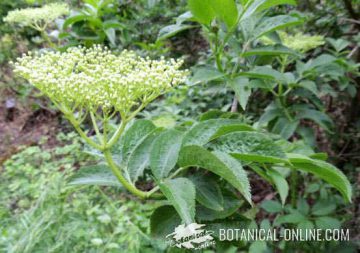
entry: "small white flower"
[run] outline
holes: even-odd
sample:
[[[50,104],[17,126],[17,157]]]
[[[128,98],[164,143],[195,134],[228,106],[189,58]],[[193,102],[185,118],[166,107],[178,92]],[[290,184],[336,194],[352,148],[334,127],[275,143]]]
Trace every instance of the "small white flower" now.
[[[92,244],[96,246],[99,246],[103,244],[103,240],[100,238],[93,238],[91,241]]]

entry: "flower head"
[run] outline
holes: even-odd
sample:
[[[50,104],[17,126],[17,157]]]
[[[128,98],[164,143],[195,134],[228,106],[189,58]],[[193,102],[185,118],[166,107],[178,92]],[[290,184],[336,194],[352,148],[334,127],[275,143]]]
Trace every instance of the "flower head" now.
[[[5,22],[12,23],[17,23],[24,26],[37,26],[39,27],[51,22],[60,17],[69,13],[69,8],[67,4],[63,3],[51,3],[53,4],[44,5],[43,7],[33,8],[29,8],[21,9],[10,11],[4,19]]]
[[[294,35],[290,35],[284,32],[280,32],[280,37],[284,45],[294,50],[304,53],[310,50],[318,47],[324,44],[325,44],[324,37],[319,35],[312,36],[301,33],[298,33]]]
[[[73,47],[62,53],[58,52],[49,52],[39,55],[27,54],[17,60],[14,71],[23,77],[49,97],[56,103],[64,105],[69,108],[84,108],[88,110],[94,110],[100,107],[104,109],[114,108],[117,111],[126,113],[130,111],[133,106],[142,103],[147,103],[181,83],[185,78],[188,72],[179,69],[183,61],[176,61],[172,59],[168,61],[164,59],[156,60],[152,60],[138,56],[134,52],[125,50],[118,55],[113,54],[107,49],[100,46],[94,46],[88,49],[81,47]]]
[[[315,35],[317,36],[312,36],[301,33],[298,33],[294,35],[290,35],[285,32],[280,31],[282,32],[279,32],[279,36],[283,44],[287,47],[300,52],[304,53],[310,50],[325,44],[325,41],[323,36]],[[263,43],[268,45],[270,44],[274,44],[274,42],[270,39],[266,37],[262,37],[261,40]]]

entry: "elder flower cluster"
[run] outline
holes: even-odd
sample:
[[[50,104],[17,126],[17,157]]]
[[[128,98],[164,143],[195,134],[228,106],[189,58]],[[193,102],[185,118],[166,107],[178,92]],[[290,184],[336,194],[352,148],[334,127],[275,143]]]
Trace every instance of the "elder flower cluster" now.
[[[4,19],[5,22],[12,23],[17,23],[24,26],[40,27],[45,25],[53,21],[61,16],[69,14],[69,8],[67,4],[63,3],[51,3],[53,4],[44,5],[43,7],[35,8],[28,8],[11,11],[8,14]]]
[[[49,51],[39,55],[28,54],[18,58],[16,64],[14,62],[15,72],[26,79],[32,84],[46,95],[57,104],[63,105],[67,108],[88,109],[86,110],[94,111],[100,108],[107,110],[112,108],[123,113],[128,113],[134,106],[147,103],[176,86],[183,82],[188,74],[188,70],[179,70],[183,62],[182,61],[159,59],[161,60],[152,60],[148,58],[143,58],[130,51],[124,51],[117,55],[114,54],[107,49],[100,46],[94,46],[88,49],[81,47],[76,47],[70,48],[65,52],[57,52]]]
[[[290,35],[284,32],[280,32],[280,37],[284,45],[294,50],[304,53],[310,50],[318,47],[324,44],[325,43],[324,38],[323,36],[318,35],[312,36],[301,33],[298,33],[294,35]]]
[[[298,33],[294,35],[290,35],[285,32],[279,32],[279,36],[283,44],[284,45],[294,50],[304,53],[310,50],[318,47],[324,44],[325,43],[324,38],[323,36],[315,35],[317,36],[312,36],[301,33]],[[271,44],[275,44],[274,42],[266,37],[262,37],[261,40],[263,43],[268,45]]]

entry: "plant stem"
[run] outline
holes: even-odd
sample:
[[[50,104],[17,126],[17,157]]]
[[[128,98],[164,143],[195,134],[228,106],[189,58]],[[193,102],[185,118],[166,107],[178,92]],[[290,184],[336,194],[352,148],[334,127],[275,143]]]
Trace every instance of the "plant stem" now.
[[[108,164],[114,174],[122,185],[129,191],[135,195],[143,199],[149,198],[148,197],[152,194],[149,192],[145,192],[138,189],[135,186],[128,182],[122,174],[119,167],[116,165],[112,157],[112,155],[109,149],[107,149],[103,151],[103,153]]]
[[[103,147],[97,143],[87,136],[85,132],[80,128],[80,126],[79,122],[75,119],[73,115],[69,113],[66,113],[63,111],[65,115],[65,116],[70,122],[74,127],[75,129],[84,140],[91,146],[101,151],[102,149],[103,151]]]
[[[48,35],[46,34],[45,30],[41,30],[40,33],[41,33],[41,37],[46,41],[51,48],[55,49],[57,48],[56,44],[52,42]]]
[[[91,111],[90,110],[90,115],[94,129],[98,139],[102,144],[103,146],[105,143],[105,141],[101,134],[97,125],[96,119],[93,112]]]
[[[292,168],[290,177],[291,181],[290,189],[291,197],[291,203],[292,207],[296,208],[297,197],[297,193],[298,173],[296,169],[294,168]]]

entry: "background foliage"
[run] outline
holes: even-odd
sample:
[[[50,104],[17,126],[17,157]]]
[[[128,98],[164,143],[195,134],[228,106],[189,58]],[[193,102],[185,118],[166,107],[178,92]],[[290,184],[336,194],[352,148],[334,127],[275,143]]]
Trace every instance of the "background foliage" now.
[[[329,154],[329,160],[347,175],[353,187],[353,204],[347,204],[329,184],[303,171],[294,177],[288,169],[274,167],[268,170],[254,166],[248,171],[254,208],[247,210],[245,202],[235,203],[224,201],[233,197],[230,189],[220,194],[218,199],[196,198],[202,205],[220,209],[210,212],[204,208],[202,219],[215,220],[224,217],[252,219],[251,226],[272,227],[281,225],[289,227],[342,227],[351,229],[352,243],[258,243],[225,246],[218,244],[217,252],[234,252],[238,249],[247,252],[346,252],[355,252],[359,234],[359,194],[360,144],[359,42],[359,7],[356,0],[324,1],[307,0],[299,2],[298,6],[277,6],[245,23],[227,39],[226,34],[235,22],[235,13],[226,13],[231,7],[221,9],[224,13],[205,15],[196,7],[196,1],[171,0],[105,1],[88,0],[84,1],[67,1],[71,7],[71,13],[55,22],[46,32],[58,50],[65,50],[68,46],[102,44],[116,51],[131,49],[152,57],[183,57],[192,74],[186,85],[159,99],[142,112],[140,117],[151,121],[157,127],[170,128],[168,135],[175,138],[177,131],[187,131],[194,125],[214,119],[234,120],[271,132],[274,139],[281,137],[292,142],[292,146],[280,143],[285,150],[306,154],[325,152]],[[166,251],[160,240],[153,240],[154,234],[150,224],[157,217],[154,211],[161,203],[152,201],[144,203],[134,199],[117,186],[113,187],[102,186],[104,182],[97,182],[97,186],[78,185],[81,181],[81,167],[97,164],[101,159],[90,150],[83,152],[84,144],[71,132],[68,124],[46,99],[42,98],[22,80],[13,76],[9,62],[29,50],[42,50],[50,45],[39,32],[29,28],[4,23],[3,19],[10,10],[41,5],[54,1],[19,0],[0,2],[0,109],[0,165],[1,182],[0,189],[0,249],[5,252],[157,252]],[[179,163],[193,165],[190,154],[205,154],[206,159],[231,159],[222,154],[212,156],[198,146],[182,151]],[[322,36],[321,42],[314,46],[307,45],[299,50],[285,40],[295,41],[298,34]],[[215,176],[204,173],[190,178],[192,182],[217,185]],[[150,189],[148,172],[136,183],[143,189]],[[297,188],[289,193],[289,201],[285,202],[287,192],[281,192],[288,184],[280,179],[279,175]],[[272,33],[279,19],[286,24],[278,36]],[[175,211],[165,205],[161,211],[170,214]],[[229,213],[219,212],[224,202]],[[175,165],[156,165],[165,169]],[[216,143],[220,147],[231,148],[226,144]],[[132,174],[132,179],[138,179],[138,174]]]

